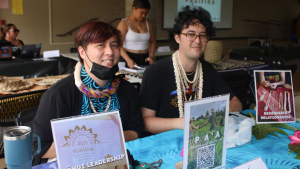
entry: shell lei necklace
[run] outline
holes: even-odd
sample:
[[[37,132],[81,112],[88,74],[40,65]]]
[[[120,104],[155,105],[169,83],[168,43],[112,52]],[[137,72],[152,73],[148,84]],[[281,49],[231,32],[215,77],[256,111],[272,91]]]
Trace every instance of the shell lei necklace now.
[[[90,98],[88,98],[89,100],[90,105],[94,113],[98,113],[97,112]],[[107,112],[110,106],[111,102],[111,96],[110,96],[105,110],[103,111],[106,112]]]
[[[120,83],[120,79],[116,78],[114,80],[111,85],[111,86],[106,89],[101,91],[92,89],[93,88],[89,88],[83,84],[81,80],[80,73],[82,66],[83,66],[82,63],[78,62],[75,67],[74,75],[75,83],[75,84],[80,91],[85,95],[88,97],[90,105],[94,113],[96,113],[97,112],[90,98],[102,98],[109,97],[109,99],[106,108],[104,112],[108,111],[109,108],[111,103],[111,94],[112,96],[115,92],[116,93],[118,87]]]
[[[291,108],[290,97],[290,93],[287,91],[285,91],[284,94],[284,112],[291,113]],[[288,110],[287,107],[286,102],[287,104],[288,102]]]
[[[188,78],[185,71],[179,58],[179,51],[177,50],[172,56],[175,78],[177,89],[178,104],[179,112],[179,117],[183,117],[184,108],[183,107],[183,102],[188,100],[187,99],[186,94],[186,88],[187,90],[195,92],[194,99],[194,100],[203,98],[202,97],[203,89],[203,74],[201,62],[198,59],[194,77],[194,78],[191,82]],[[189,99],[189,101],[192,100],[192,94]],[[197,88],[196,86],[198,86],[198,90]]]

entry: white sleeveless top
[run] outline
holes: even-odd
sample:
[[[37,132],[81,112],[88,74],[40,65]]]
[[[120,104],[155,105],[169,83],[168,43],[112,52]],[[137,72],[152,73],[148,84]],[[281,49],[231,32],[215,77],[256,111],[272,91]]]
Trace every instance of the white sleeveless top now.
[[[144,20],[146,20],[147,30],[148,30],[147,33],[137,33],[132,31],[130,25],[129,21],[126,17],[125,19],[121,19],[124,20],[126,22],[129,28],[127,34],[126,32],[125,39],[123,45],[124,48],[132,50],[143,50],[148,49],[148,43],[150,39],[150,34],[149,27],[147,21],[147,19]]]

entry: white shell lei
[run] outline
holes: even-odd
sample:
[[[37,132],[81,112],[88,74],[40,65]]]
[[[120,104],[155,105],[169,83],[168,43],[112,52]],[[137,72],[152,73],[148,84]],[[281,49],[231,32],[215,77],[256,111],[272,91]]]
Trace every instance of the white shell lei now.
[[[287,91],[285,91],[284,94],[284,111],[288,113],[291,113],[291,108],[290,97],[290,93]],[[286,101],[288,104],[288,110],[287,108]]]
[[[192,88],[195,92],[195,93],[194,100],[198,99],[202,99],[203,87],[203,74],[201,62],[198,60],[196,69],[193,81],[190,81],[187,77],[186,73],[183,67],[179,58],[179,54],[178,49],[172,56],[173,66],[174,68],[175,80],[177,88],[178,107],[179,109],[179,117],[183,117],[184,107],[183,102],[186,101],[187,101],[186,94],[186,89],[190,87],[189,86],[188,84],[191,83],[193,84]],[[198,84],[198,88],[196,91],[194,90],[195,88]],[[193,99],[191,95],[189,100]],[[184,99],[183,96],[183,92],[184,94]],[[197,92],[198,90],[198,94]]]

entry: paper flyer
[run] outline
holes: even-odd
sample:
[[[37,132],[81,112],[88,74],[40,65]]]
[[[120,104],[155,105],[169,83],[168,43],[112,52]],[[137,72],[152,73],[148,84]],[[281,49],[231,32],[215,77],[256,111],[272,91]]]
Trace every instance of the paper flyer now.
[[[204,99],[190,102],[186,102],[184,108],[184,142],[183,165],[183,169],[189,169],[220,168],[225,167],[226,157],[226,140],[227,130],[225,126],[227,126],[227,122],[229,111],[229,94],[222,96]]]
[[[12,14],[17,15],[23,15],[23,0],[14,0],[10,1],[12,2]]]
[[[220,22],[221,20],[221,0],[191,0],[193,1],[187,0],[178,0],[178,11],[181,11],[181,8],[187,5],[191,5],[192,2],[193,7],[198,7],[203,8],[208,11],[210,12],[211,18],[213,22]]]
[[[291,71],[279,70],[258,70],[254,71],[255,78],[256,110],[257,115],[256,120],[257,123],[288,123],[295,122],[296,118],[295,116],[294,101],[294,96],[292,80]]]
[[[128,161],[122,127],[120,120],[119,111],[114,111],[116,112],[94,114],[82,116],[78,116],[61,119],[51,120],[52,129],[56,152],[58,165],[59,169],[78,168],[111,168],[128,166]]]

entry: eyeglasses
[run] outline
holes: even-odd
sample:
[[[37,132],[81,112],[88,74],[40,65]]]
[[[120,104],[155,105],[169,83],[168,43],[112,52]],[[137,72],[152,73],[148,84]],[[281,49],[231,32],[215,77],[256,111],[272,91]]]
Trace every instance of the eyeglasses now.
[[[198,34],[190,33],[180,33],[186,36],[186,38],[188,41],[192,41],[192,42],[196,40],[197,37],[199,37],[201,42],[205,42],[206,43],[207,42],[209,38],[208,35],[204,34],[196,35]]]
[[[8,31],[19,32],[21,31],[18,29],[11,29]]]

